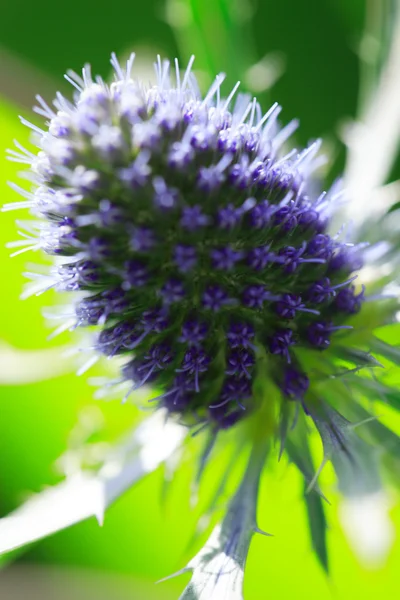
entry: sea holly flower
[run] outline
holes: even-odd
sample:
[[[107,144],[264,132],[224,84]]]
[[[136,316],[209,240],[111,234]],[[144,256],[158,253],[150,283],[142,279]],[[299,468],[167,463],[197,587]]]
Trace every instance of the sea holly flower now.
[[[190,64],[182,75],[176,61],[174,74],[168,61],[155,63],[156,84],[147,86],[132,77],[133,54],[124,69],[113,54],[114,81],[109,85],[85,67],[81,77],[71,72],[66,76],[75,89],[73,102],[58,94],[52,108],[39,97],[36,112],[45,118],[45,130],[23,120],[33,131],[36,153],[18,147],[9,158],[28,164],[34,187],[29,193],[13,185],[24,197],[21,207],[30,207],[35,218],[17,252],[39,248],[56,258],[48,276],[41,278],[32,273],[35,294],[50,288],[69,293],[75,317],[65,327],[97,330],[90,350],[97,355],[123,358],[119,382],[126,385],[125,399],[145,385],[151,390],[150,407],[167,419],[166,432],[175,431],[177,442],[165,447],[141,472],[148,472],[171,454],[186,434],[203,432],[208,438],[196,472],[201,475],[211,454],[234,433],[234,452],[250,451],[250,460],[234,498],[206,546],[188,566],[194,576],[182,598],[242,597],[243,570],[255,523],[258,483],[268,456],[285,454],[304,476],[312,544],[323,566],[328,567],[323,497],[308,440],[310,430],[319,432],[324,448],[323,466],[329,459],[336,470],[340,491],[352,501],[382,492],[384,469],[398,458],[398,437],[375,419],[372,405],[363,406],[367,398],[399,408],[397,390],[390,387],[382,364],[399,365],[400,350],[379,338],[379,328],[394,319],[398,302],[385,295],[384,283],[373,281],[371,294],[363,283],[363,266],[373,255],[362,241],[343,239],[330,230],[331,220],[344,198],[337,181],[329,192],[316,193],[320,142],[312,142],[305,150],[286,150],[287,141],[297,126],[293,121],[281,129],[277,119],[281,108],[275,104],[264,116],[258,103],[233,89],[224,99],[221,74],[202,98]],[[59,520],[60,528],[96,512],[93,507]],[[12,536],[15,516],[5,524],[12,543],[4,542],[3,551],[24,543]],[[151,455],[151,445],[164,443],[151,435],[140,440]],[[110,456],[94,478],[102,488]],[[129,482],[137,478],[125,473],[121,457],[122,481]],[[39,529],[38,535],[27,534],[27,542],[47,533]],[[79,488],[74,488],[74,502],[79,504]],[[156,422],[150,417],[146,431]]]

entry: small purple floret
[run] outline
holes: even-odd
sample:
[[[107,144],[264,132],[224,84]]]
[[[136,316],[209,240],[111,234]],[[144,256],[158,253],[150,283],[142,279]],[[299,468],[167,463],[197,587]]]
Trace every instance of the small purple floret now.
[[[227,359],[226,371],[224,372],[228,375],[231,375],[239,378],[245,377],[251,380],[251,371],[255,363],[255,359],[254,354],[250,351],[243,348],[234,348],[230,354]]]
[[[275,299],[274,295],[269,292],[264,286],[260,285],[253,285],[246,288],[243,294],[243,301],[244,305],[250,308],[254,308],[261,309],[264,307],[264,303]]]
[[[221,229],[231,230],[235,227],[240,223],[243,213],[241,209],[237,208],[232,204],[229,204],[225,207],[223,207],[218,210],[218,224]]]
[[[181,368],[176,370],[179,373],[186,373],[194,376],[195,391],[198,393],[200,392],[199,381],[199,375],[207,371],[209,366],[210,360],[209,358],[203,350],[197,346],[194,346],[189,348],[186,352],[182,363]]]
[[[272,354],[281,355],[286,358],[287,362],[290,363],[291,359],[289,351],[289,348],[295,344],[293,333],[292,329],[283,329],[278,331],[271,337],[269,345],[270,350]]]
[[[195,346],[202,342],[206,338],[208,331],[207,325],[203,322],[198,321],[194,319],[190,319],[183,324],[179,341],[185,343],[187,343],[192,346]]]
[[[180,280],[176,279],[168,279],[159,292],[162,298],[165,305],[173,304],[181,301],[185,297],[185,292],[183,284]]]
[[[185,207],[182,212],[182,216],[180,222],[181,226],[188,231],[195,231],[199,229],[208,225],[209,221],[209,217],[203,213],[200,205],[196,205],[191,207]]]
[[[128,289],[131,287],[142,287],[147,283],[148,279],[148,270],[144,264],[137,260],[130,260],[125,263],[125,274],[123,286],[124,288]]]
[[[285,395],[296,400],[302,399],[304,395],[307,391],[309,387],[310,382],[307,376],[293,367],[286,367],[284,374],[284,377],[282,385],[282,390]]]
[[[230,271],[235,267],[236,263],[240,261],[243,257],[243,252],[237,251],[228,246],[226,247],[212,250],[210,254],[214,267],[219,270]]]
[[[197,252],[194,246],[179,244],[175,246],[173,259],[178,269],[181,273],[185,274],[192,270],[196,266],[197,262]]]
[[[138,252],[147,252],[153,249],[155,245],[155,234],[150,228],[146,227],[136,227],[132,232],[130,239],[130,245],[132,249]]]
[[[297,311],[302,312],[306,312],[315,314],[319,314],[319,312],[315,310],[306,308],[305,304],[302,301],[301,297],[294,294],[284,294],[276,304],[275,309],[277,314],[281,317],[289,320],[295,318]]]
[[[234,303],[234,301],[228,297],[227,293],[224,289],[217,285],[210,285],[203,294],[202,299],[202,303],[205,308],[211,310],[215,312],[219,311],[222,307]]]
[[[241,347],[246,348],[250,348],[254,349],[253,341],[255,334],[254,328],[250,324],[242,322],[236,322],[232,323],[227,333],[227,339],[230,347],[233,348]]]
[[[346,288],[339,291],[336,297],[335,301],[335,305],[339,311],[350,314],[355,314],[361,310],[362,303],[365,299],[364,296],[365,290],[364,286],[358,294],[356,294],[354,285],[349,288]]]

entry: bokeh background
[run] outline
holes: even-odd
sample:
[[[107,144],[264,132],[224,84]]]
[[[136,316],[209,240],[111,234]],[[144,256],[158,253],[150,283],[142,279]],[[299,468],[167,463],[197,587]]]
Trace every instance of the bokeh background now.
[[[296,138],[300,145],[322,135],[329,158],[326,176],[331,181],[344,167],[347,152],[341,138],[347,122],[355,118],[387,50],[391,33],[390,0],[165,0],[114,0],[110,3],[88,0],[68,0],[65,4],[48,0],[2,0],[0,12],[0,203],[18,199],[5,181],[16,180],[17,167],[2,158],[15,137],[26,144],[28,132],[19,124],[18,113],[32,119],[30,108],[38,92],[50,101],[58,89],[69,92],[62,75],[69,67],[78,71],[85,62],[91,62],[94,71],[108,77],[111,50],[123,57],[132,50],[138,55],[138,71],[145,76],[157,53],[186,62],[193,52],[200,81],[204,89],[219,70],[228,73],[226,89],[239,78],[245,88],[259,96],[265,109],[275,100],[283,105],[283,121],[298,117],[302,123]],[[6,515],[33,493],[59,481],[62,472],[59,457],[86,440],[92,444],[91,460],[139,418],[136,406],[95,400],[86,376],[76,378],[71,361],[61,351],[71,343],[67,335],[48,342],[49,329],[40,313],[54,301],[51,293],[22,302],[18,300],[24,283],[23,274],[27,263],[41,260],[25,253],[10,260],[5,243],[16,238],[15,213],[5,213],[0,217],[0,516]],[[185,576],[154,586],[155,581],[183,567],[198,548],[202,537],[193,539],[198,513],[191,509],[189,491],[193,465],[187,459],[164,502],[160,501],[164,493],[162,468],[137,484],[110,508],[101,529],[94,518],[51,537],[7,559],[0,574],[0,599],[5,600],[33,599],[160,600],[177,599],[189,576]],[[331,575],[325,575],[313,555],[307,529],[300,479],[290,465],[274,466],[261,482],[260,525],[274,534],[274,538],[255,537],[251,550],[245,584],[246,600],[305,598],[309,600],[398,598],[400,546],[397,542],[384,566],[370,571],[360,565],[351,551],[337,518],[335,485],[330,485],[328,514]],[[394,507],[391,512],[394,523],[400,524],[400,511]],[[398,178],[400,169],[395,164],[391,178]]]

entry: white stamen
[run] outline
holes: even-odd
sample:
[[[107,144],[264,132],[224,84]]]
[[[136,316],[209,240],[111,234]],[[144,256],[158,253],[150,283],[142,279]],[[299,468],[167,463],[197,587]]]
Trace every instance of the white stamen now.
[[[277,111],[278,111],[278,115],[281,110],[281,108],[277,102],[276,101],[260,120],[256,126],[256,131],[259,131],[269,118]]]
[[[91,357],[78,369],[77,374],[77,376],[80,376],[86,372],[93,366],[97,363],[100,358],[100,355],[95,355]]]
[[[45,135],[45,131],[41,129],[23,117],[21,116],[19,116],[21,123],[39,134],[40,135],[42,136]]]
[[[121,67],[115,52],[112,52],[110,62],[114,70],[116,75],[116,79],[123,80],[124,78],[124,73]]]
[[[37,114],[41,115],[50,119],[56,116],[56,114],[48,105],[40,95],[36,95],[36,99],[41,106],[41,108],[39,107],[34,107],[34,109],[33,109]]]
[[[32,201],[21,201],[19,202],[10,203],[3,205],[0,209],[1,212],[7,212],[15,210],[31,208],[36,204]]]
[[[294,165],[295,169],[296,168],[305,163],[312,160],[312,159],[321,147],[321,140],[316,140],[315,142],[310,145],[307,149],[300,153],[300,154],[297,160]]]
[[[82,70],[82,75],[85,87],[87,88],[91,86],[93,82],[91,72],[91,65],[87,63],[85,65]]]
[[[294,119],[290,122],[277,133],[273,140],[273,146],[276,151],[291,137],[291,135],[295,132],[299,125],[299,121]]]
[[[195,59],[195,55],[192,55],[188,63],[184,76],[182,83],[182,91],[185,91],[190,77],[193,64]]]
[[[206,95],[203,100],[201,104],[201,106],[205,106],[214,95],[216,92],[219,94],[221,84],[225,80],[226,76],[223,72],[217,75],[217,76]],[[218,100],[217,102],[217,107],[218,105]]]
[[[78,92],[82,92],[83,90],[83,89],[69,74],[65,74],[64,77]]]
[[[251,128],[253,125],[255,114],[256,107],[257,105],[257,101],[255,97],[253,99],[251,113],[250,118],[248,124]]]
[[[179,94],[181,90],[181,84],[180,73],[179,62],[177,58],[176,57],[174,62],[175,64],[176,82],[176,87]]]
[[[243,124],[252,109],[253,105],[253,101],[251,102],[249,102],[243,114],[238,123],[238,125]]]
[[[47,338],[49,341],[68,330],[71,330],[73,326],[75,323],[75,319],[67,321],[55,329]]]
[[[240,81],[238,81],[234,87],[225,101],[222,108],[222,112],[225,112],[236,93],[240,85]]]

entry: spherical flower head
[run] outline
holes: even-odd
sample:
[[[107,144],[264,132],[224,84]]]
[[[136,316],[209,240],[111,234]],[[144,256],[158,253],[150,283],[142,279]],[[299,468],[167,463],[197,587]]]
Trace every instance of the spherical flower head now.
[[[66,258],[53,273],[57,290],[79,292],[75,305],[77,327],[99,326],[95,349],[106,356],[124,355],[123,377],[132,391],[147,383],[157,388],[157,402],[189,423],[206,422],[218,430],[247,417],[260,403],[252,392],[259,377],[267,374],[280,392],[282,402],[295,399],[304,403],[310,375],[300,361],[304,349],[320,354],[349,331],[348,318],[362,308],[364,297],[352,286],[356,249],[346,255],[347,245],[330,236],[327,230],[338,192],[314,196],[310,185],[320,142],[313,142],[307,149],[283,154],[282,147],[296,126],[292,123],[280,130],[277,119],[281,107],[275,105],[263,116],[258,103],[234,92],[221,99],[222,76],[218,77],[204,98],[200,97],[190,64],[182,77],[178,67],[173,75],[168,62],[156,62],[156,85],[147,87],[131,78],[132,56],[123,70],[113,55],[115,81],[109,86],[99,78],[93,80],[86,66],[81,77],[70,73],[67,78],[76,89],[73,103],[58,95],[52,110],[40,98],[38,112],[47,118],[47,132],[34,127],[40,153],[30,161],[38,183],[31,202],[34,213],[42,218],[39,244],[47,253]]]
[[[314,547],[323,566],[327,568],[324,513],[308,441],[311,422],[323,441],[324,461],[332,460],[341,490],[346,497],[371,496],[382,488],[373,444],[380,444],[390,466],[399,441],[362,406],[366,396],[373,394],[398,409],[398,393],[369,370],[383,367],[372,352],[391,363],[400,364],[400,352],[374,335],[379,326],[394,319],[398,303],[377,292],[369,297],[356,272],[363,267],[365,245],[331,234],[330,224],[341,197],[339,181],[326,193],[316,194],[319,141],[302,150],[286,150],[287,142],[297,125],[294,121],[282,128],[278,125],[279,106],[274,104],[264,116],[257,101],[237,93],[237,86],[223,99],[220,75],[202,98],[190,65],[182,74],[176,61],[174,74],[168,61],[155,63],[156,83],[150,87],[132,78],[133,55],[124,70],[113,55],[114,81],[110,86],[84,68],[82,77],[70,72],[67,77],[76,90],[72,102],[58,94],[52,109],[39,96],[36,111],[46,119],[46,131],[23,120],[34,131],[38,152],[34,154],[17,145],[19,152],[11,151],[11,159],[28,163],[35,186],[31,193],[18,188],[40,224],[30,225],[21,249],[40,248],[56,260],[41,288],[71,293],[74,319],[65,326],[96,329],[94,351],[109,358],[119,355],[123,361],[119,383],[126,382],[127,396],[146,385],[152,392],[152,404],[174,420],[195,430],[209,429],[211,442],[200,461],[203,465],[216,439],[235,427],[236,441],[252,445],[248,467],[219,530],[215,530],[209,542],[216,551],[198,555],[189,565],[194,572],[190,590],[206,590],[204,578],[215,576],[213,598],[219,598],[220,564],[232,564],[232,585],[237,591],[252,533],[256,530],[256,503],[259,478],[272,440],[278,437],[290,460],[298,467],[308,487],[307,501]],[[368,443],[354,432],[353,424],[368,423]],[[35,276],[34,292],[40,291],[41,280]]]

